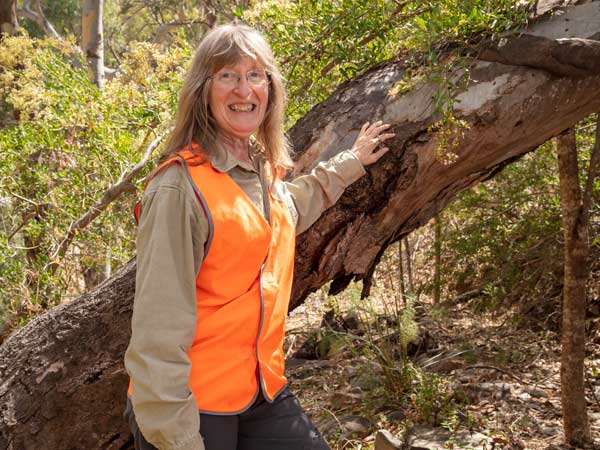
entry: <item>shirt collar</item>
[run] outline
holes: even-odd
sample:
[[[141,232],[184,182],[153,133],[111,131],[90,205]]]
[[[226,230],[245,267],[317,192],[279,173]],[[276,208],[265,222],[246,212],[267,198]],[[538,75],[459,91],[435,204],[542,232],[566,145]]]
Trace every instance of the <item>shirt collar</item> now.
[[[239,160],[221,146],[217,146],[217,151],[210,158],[212,166],[218,171],[223,173],[228,172],[237,166],[244,170],[258,173],[262,156],[259,152],[255,151],[256,149],[251,140],[250,149],[250,163]]]

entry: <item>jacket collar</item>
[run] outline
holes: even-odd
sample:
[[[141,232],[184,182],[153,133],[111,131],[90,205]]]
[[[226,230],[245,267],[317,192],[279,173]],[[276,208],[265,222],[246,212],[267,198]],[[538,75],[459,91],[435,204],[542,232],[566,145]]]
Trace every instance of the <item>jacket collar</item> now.
[[[243,161],[241,161],[236,158],[230,153],[225,150],[222,146],[218,146],[217,150],[210,158],[211,165],[218,171],[223,173],[228,172],[237,166],[244,170],[259,173],[263,158],[262,154],[256,150],[256,146],[253,140],[250,141],[250,163]]]

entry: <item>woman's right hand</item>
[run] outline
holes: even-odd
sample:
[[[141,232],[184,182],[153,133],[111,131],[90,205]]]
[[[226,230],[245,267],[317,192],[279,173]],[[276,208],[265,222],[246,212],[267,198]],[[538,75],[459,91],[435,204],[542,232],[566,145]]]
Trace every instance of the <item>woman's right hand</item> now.
[[[362,127],[356,140],[351,149],[351,150],[364,166],[372,164],[381,158],[389,149],[388,147],[379,147],[383,142],[396,135],[393,133],[382,133],[392,125],[385,124],[380,120],[372,124],[366,122]]]

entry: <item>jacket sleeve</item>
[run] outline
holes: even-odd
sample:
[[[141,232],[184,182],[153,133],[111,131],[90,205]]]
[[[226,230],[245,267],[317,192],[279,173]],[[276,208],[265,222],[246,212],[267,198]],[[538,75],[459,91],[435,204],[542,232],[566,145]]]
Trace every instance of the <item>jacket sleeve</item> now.
[[[307,175],[300,176],[292,181],[284,183],[293,201],[292,207],[295,208],[295,215],[293,210],[292,215],[297,217],[296,226],[296,233],[300,234],[309,228],[321,215],[327,209],[335,204],[347,187],[363,176],[366,172],[362,164],[352,152],[348,150],[342,152],[325,162],[320,163]]]
[[[137,263],[136,286],[132,320],[132,335],[125,357],[125,366],[132,379],[132,404],[138,425],[145,439],[160,450],[205,450],[199,431],[199,412],[189,387],[190,363],[188,352],[195,334],[196,320],[196,302],[195,279],[203,254],[203,246],[208,234],[208,223],[191,190],[182,168],[175,165],[167,168],[157,174],[143,196],[137,239]]]

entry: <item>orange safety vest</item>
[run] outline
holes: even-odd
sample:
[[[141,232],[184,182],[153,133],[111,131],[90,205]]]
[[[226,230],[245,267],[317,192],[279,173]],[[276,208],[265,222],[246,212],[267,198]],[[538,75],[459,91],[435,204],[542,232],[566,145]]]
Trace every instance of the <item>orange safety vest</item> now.
[[[211,231],[210,247],[201,265],[196,281],[197,318],[195,336],[189,352],[191,363],[190,386],[200,412],[222,414],[238,414],[250,407],[261,389],[267,401],[272,401],[285,386],[283,345],[284,331],[292,285],[295,242],[295,226],[286,204],[273,196],[269,187],[270,217],[269,223],[245,193],[228,174],[217,171],[207,162],[197,165],[188,164],[198,157],[188,150],[178,153],[184,158],[198,198],[207,214]]]

